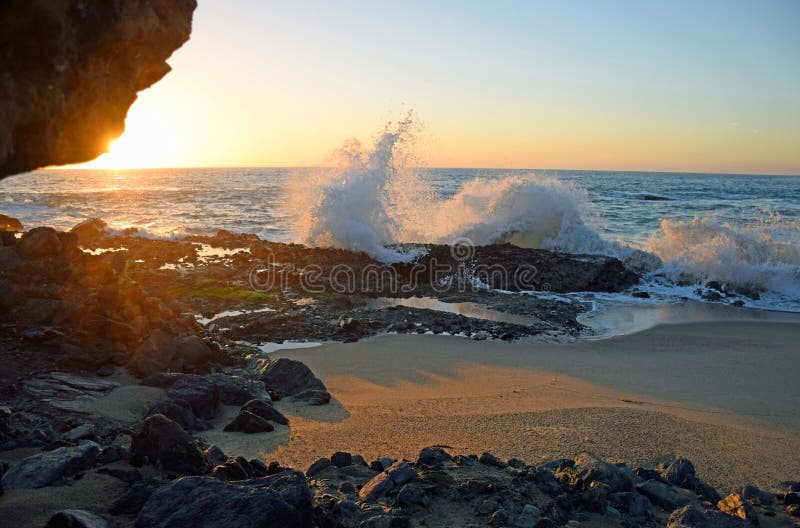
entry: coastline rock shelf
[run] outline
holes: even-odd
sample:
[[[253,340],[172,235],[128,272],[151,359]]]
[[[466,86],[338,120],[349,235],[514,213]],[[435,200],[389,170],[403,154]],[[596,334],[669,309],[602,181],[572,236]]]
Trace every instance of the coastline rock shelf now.
[[[343,451],[317,461],[304,472],[282,467],[279,462],[228,454],[206,438],[281,442],[288,438],[298,409],[340,405],[305,364],[286,358],[275,359],[237,338],[284,339],[296,336],[349,340],[389,330],[415,332],[431,328],[483,338],[517,338],[555,329],[568,333],[581,330],[574,318],[581,308],[565,299],[488,291],[486,284],[513,290],[504,280],[535,267],[529,287],[545,280],[553,291],[587,290],[618,291],[637,283],[638,277],[613,259],[525,250],[506,245],[475,248],[466,260],[448,246],[427,246],[425,255],[410,264],[385,266],[358,253],[265,242],[252,236],[227,234],[165,242],[110,232],[100,220],[90,220],[65,233],[44,226],[24,232],[10,219],[0,241],[0,395],[0,452],[25,453],[0,464],[0,501],[39,489],[102,486],[106,502],[90,509],[47,510],[48,526],[223,527],[389,527],[509,526],[541,528],[591,526],[747,527],[765,524],[783,526],[800,513],[799,482],[786,482],[784,489],[767,492],[748,486],[723,497],[697,476],[692,462],[682,458],[652,470],[604,462],[589,453],[532,465],[516,460],[503,461],[488,452],[475,457],[438,447],[424,448],[416,461],[383,458],[371,461]],[[531,324],[487,320],[404,306],[375,309],[368,303],[400,285],[396,298],[419,296],[452,303],[476,301],[505,317],[529,316]],[[386,273],[354,282],[354,291],[338,291],[335,280],[322,280],[320,288],[309,292],[303,275],[313,262],[330,279],[342,266],[359,278],[375,267]],[[453,272],[442,281],[414,281],[413,269],[430,270],[435,262],[450,264]],[[511,271],[474,287],[475,271],[482,263]],[[265,288],[263,273],[280,280]],[[206,325],[198,323],[197,312],[205,314]]]
[[[139,91],[151,86],[171,70],[165,60],[189,38],[196,0],[4,0],[0,5],[0,148],[0,178],[46,166],[84,162],[95,158],[107,150],[109,143],[123,133],[125,118]]]

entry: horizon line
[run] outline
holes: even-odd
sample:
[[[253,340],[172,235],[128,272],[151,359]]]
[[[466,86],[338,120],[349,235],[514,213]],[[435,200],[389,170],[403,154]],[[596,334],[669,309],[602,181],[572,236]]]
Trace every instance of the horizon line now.
[[[412,169],[457,170],[496,170],[519,171],[535,171],[546,172],[551,171],[574,172],[636,173],[673,174],[700,175],[760,176],[796,177],[800,176],[800,172],[796,173],[768,172],[723,172],[688,170],[601,169],[547,168],[477,167],[437,166],[419,166]],[[159,170],[217,169],[222,170],[249,169],[332,169],[338,167],[334,165],[293,165],[281,166],[255,165],[249,166],[245,165],[193,166],[132,167],[119,168],[85,167],[70,165],[59,165],[39,168],[28,172],[45,171],[76,170],[81,171],[126,171]]]

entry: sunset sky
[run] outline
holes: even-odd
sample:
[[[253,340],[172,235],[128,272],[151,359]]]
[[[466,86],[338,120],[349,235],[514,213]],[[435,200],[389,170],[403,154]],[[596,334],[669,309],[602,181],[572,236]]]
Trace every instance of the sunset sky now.
[[[385,122],[413,109],[424,126],[418,145],[421,162],[428,166],[696,171],[800,174],[800,2],[796,1],[531,1],[291,1],[199,0],[191,40],[170,59],[174,71],[140,96],[128,115],[127,130],[109,154],[89,166],[133,167],[174,166],[307,166],[328,164],[331,152],[349,136],[369,141]]]

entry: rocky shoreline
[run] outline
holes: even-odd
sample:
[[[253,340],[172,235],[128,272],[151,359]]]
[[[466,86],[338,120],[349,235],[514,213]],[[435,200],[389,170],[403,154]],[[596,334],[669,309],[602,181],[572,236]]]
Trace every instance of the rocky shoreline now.
[[[216,427],[231,435],[286,435],[292,423],[279,409],[283,401],[300,407],[332,404],[332,396],[304,363],[263,353],[255,343],[300,339],[351,341],[385,332],[461,334],[474,339],[518,339],[539,335],[574,335],[582,330],[576,319],[582,308],[568,301],[486,290],[486,285],[514,291],[522,269],[529,289],[622,291],[639,280],[616,259],[568,255],[503,246],[473,248],[425,247],[425,254],[411,264],[382,265],[359,253],[266,242],[252,236],[227,233],[175,241],[153,240],[109,230],[101,220],[90,220],[65,233],[41,226],[23,233],[9,220],[0,246],[0,357],[0,452],[2,483],[0,503],[21,490],[80,485],[101,476],[121,482],[103,510],[54,512],[47,526],[135,526],[139,527],[238,526],[394,527],[409,526],[576,526],[582,522],[600,526],[741,526],[784,522],[798,514],[797,482],[768,494],[748,487],[724,498],[698,479],[690,462],[680,458],[667,467],[645,469],[609,464],[585,452],[573,460],[551,460],[536,464],[500,460],[487,452],[480,456],[450,455],[442,445],[424,449],[416,461],[381,459],[368,462],[355,454],[338,453],[314,463],[304,473],[260,460],[227,455],[204,439],[203,433]],[[371,301],[414,297],[450,303],[479,303],[499,321],[403,305],[370,305]],[[439,265],[450,266],[446,280],[414,280]],[[340,290],[335,270],[349,270],[352,290]],[[507,275],[480,275],[480,264],[507,270]],[[238,409],[235,413],[219,425],[224,409]],[[309,289],[309,269],[321,278]],[[515,324],[513,316],[524,316],[530,324]]]

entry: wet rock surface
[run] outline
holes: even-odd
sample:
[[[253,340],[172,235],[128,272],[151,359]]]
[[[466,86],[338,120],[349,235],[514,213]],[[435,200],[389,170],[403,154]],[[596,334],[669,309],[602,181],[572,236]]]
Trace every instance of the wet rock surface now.
[[[295,339],[351,340],[387,331],[464,333],[475,338],[520,338],[556,330],[564,334],[581,332],[576,317],[582,308],[566,300],[478,290],[427,291],[424,286],[398,295],[427,295],[442,303],[479,303],[502,320],[480,319],[410,306],[375,307],[370,301],[384,295],[376,289],[352,295],[333,291],[329,285],[318,294],[301,291],[295,270],[306,261],[332,267],[338,262],[365,266],[373,261],[360,254],[263,243],[254,237],[220,234],[213,243],[249,249],[220,257],[201,257],[197,249],[213,240],[157,241],[108,234],[103,225],[93,221],[67,234],[48,229],[32,230],[2,248],[16,257],[4,261],[0,276],[14,302],[2,304],[0,449],[40,448],[42,452],[0,469],[4,489],[65,484],[93,470],[128,486],[104,511],[86,513],[114,526],[462,526],[475,525],[552,527],[588,523],[598,526],[751,526],[767,517],[783,520],[798,514],[797,483],[789,483],[779,495],[748,487],[723,496],[701,480],[692,462],[682,457],[657,468],[628,468],[583,452],[572,460],[545,461],[532,466],[518,460],[505,461],[487,452],[477,456],[453,455],[440,446],[423,449],[417,461],[383,459],[368,461],[343,451],[317,461],[303,474],[260,460],[243,458],[208,445],[198,433],[213,427],[226,430],[218,434],[284,434],[293,422],[272,405],[272,400],[286,399],[291,406],[325,404],[332,398],[323,383],[302,362],[274,358],[240,341]],[[557,273],[541,273],[553,281],[563,276],[563,287],[623,288],[632,278],[604,260],[560,255],[532,255],[503,246],[485,249],[480,258],[507,262],[535,256],[539,266],[561,266]],[[260,291],[250,283],[250,272],[268,246],[287,264],[285,285]],[[123,416],[98,414],[120,394],[134,389],[150,399]],[[83,522],[75,512],[58,517],[57,522]],[[125,250],[91,255],[84,250],[106,247]],[[524,316],[531,324],[511,323],[513,316]],[[182,267],[163,266],[183,258]],[[215,315],[234,308],[245,313]],[[206,316],[201,325],[194,314]],[[434,247],[431,256],[445,252]]]

